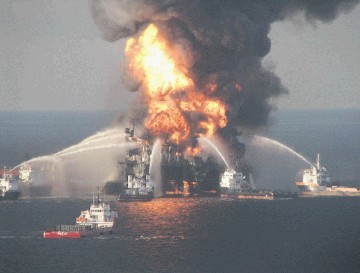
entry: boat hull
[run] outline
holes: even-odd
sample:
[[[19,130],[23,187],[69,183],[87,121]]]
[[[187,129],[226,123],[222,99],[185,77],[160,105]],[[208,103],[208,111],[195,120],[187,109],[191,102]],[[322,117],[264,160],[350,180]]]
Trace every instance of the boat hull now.
[[[334,197],[338,196],[353,197],[360,197],[360,190],[354,191],[350,191],[330,190],[327,190],[323,191],[303,191],[298,194],[301,197]]]
[[[20,197],[21,193],[20,191],[7,191],[2,195],[0,195],[0,200],[16,200]]]
[[[250,194],[244,193],[221,193],[221,197],[224,198],[238,199],[255,200],[273,200],[274,198],[274,196],[270,194],[254,194],[248,193]]]
[[[52,195],[52,185],[36,185],[38,186],[30,185],[22,185],[21,188],[22,191],[24,196],[33,197],[47,197]]]
[[[299,196],[297,192],[282,192],[276,191],[278,192],[274,192],[274,199],[291,199],[298,198],[298,196]]]
[[[45,231],[43,235],[44,238],[49,239],[69,238],[73,239],[80,238],[82,237],[80,232],[72,232],[54,231]]]
[[[43,238],[50,239],[57,239],[64,238],[75,239],[87,237],[102,236],[100,235],[112,234],[113,230],[112,228],[96,228],[86,229],[76,230],[79,226],[78,225],[74,226],[74,230],[70,230],[72,229],[67,227],[68,231],[62,230],[49,230],[44,232],[43,234]]]
[[[153,199],[154,197],[154,195],[153,194],[141,195],[133,195],[121,194],[118,199],[118,201],[123,202],[138,202],[149,201]]]

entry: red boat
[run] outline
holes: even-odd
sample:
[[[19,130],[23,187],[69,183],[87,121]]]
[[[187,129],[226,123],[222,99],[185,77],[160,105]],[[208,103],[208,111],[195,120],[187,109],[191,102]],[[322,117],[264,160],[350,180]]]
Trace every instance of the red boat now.
[[[76,230],[77,226],[67,226],[61,225],[63,226],[57,226],[52,229],[45,231],[43,235],[44,238],[81,238],[81,232],[80,230]]]
[[[44,232],[44,238],[52,239],[63,238],[70,238],[74,239],[76,238],[80,238],[82,237],[80,233],[81,232],[70,232],[52,231],[48,231]]]
[[[52,239],[63,238],[80,238],[84,237],[97,236],[107,234],[111,234],[112,232],[112,228],[104,228],[106,227],[101,228],[93,227],[89,225],[60,225],[44,232],[43,237],[46,238]]]

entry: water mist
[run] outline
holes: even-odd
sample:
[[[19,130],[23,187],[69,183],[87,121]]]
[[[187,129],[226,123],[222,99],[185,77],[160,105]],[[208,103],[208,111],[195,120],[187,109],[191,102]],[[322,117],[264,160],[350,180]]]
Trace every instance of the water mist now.
[[[154,143],[152,150],[150,164],[150,168],[149,166],[150,172],[150,178],[153,183],[154,187],[154,193],[155,197],[159,197],[163,195],[163,190],[161,172],[161,157],[162,141],[158,138]]]
[[[136,147],[136,143],[125,142],[125,136],[122,128],[111,128],[98,132],[78,143],[53,154],[39,157],[33,158],[18,165],[12,169],[18,169],[22,164],[26,164],[42,166],[44,164],[53,164],[53,168],[51,176],[53,177],[50,182],[53,186],[52,195],[65,195],[86,192],[91,192],[97,186],[103,183],[109,178],[109,174],[113,175],[119,172],[118,161],[122,161],[125,157],[128,149]]]

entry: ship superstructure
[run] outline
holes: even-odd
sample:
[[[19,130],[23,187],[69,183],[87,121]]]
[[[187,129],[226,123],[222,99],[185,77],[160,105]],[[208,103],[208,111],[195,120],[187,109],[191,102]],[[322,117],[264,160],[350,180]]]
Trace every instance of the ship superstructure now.
[[[80,216],[76,218],[76,223],[79,225],[88,225],[95,228],[113,228],[114,222],[117,218],[118,214],[110,209],[110,205],[106,203],[101,200],[98,193],[96,197],[94,198],[89,210],[81,211]]]
[[[0,179],[0,199],[11,199],[13,200],[18,199],[21,193],[17,179],[13,176],[12,172],[7,170],[5,167],[2,171],[2,176]]]
[[[302,192],[303,191],[321,191],[326,190],[327,186],[330,186],[331,182],[331,180],[330,176],[327,171],[326,167],[324,167],[320,166],[320,156],[318,153],[316,161],[316,164],[307,169],[304,170],[303,175],[303,181],[301,182],[296,182],[296,184]]]
[[[20,185],[25,195],[32,196],[47,196],[51,195],[51,191],[55,180],[54,175],[54,164],[48,163],[22,163],[19,169],[19,179]]]
[[[151,200],[154,196],[154,188],[153,184],[151,180],[149,171],[150,165],[151,146],[149,142],[143,139],[136,136],[134,128],[135,126],[135,121],[131,120],[132,128],[125,128],[126,138],[127,141],[136,143],[141,145],[141,149],[136,148],[129,150],[126,157],[125,162],[119,162],[119,164],[123,166],[123,177],[125,181],[123,189],[119,196],[119,201],[146,201]]]
[[[302,181],[298,182],[294,182],[300,191],[299,195],[304,197],[309,196],[360,196],[360,189],[353,187],[346,187],[332,184],[331,179],[326,167],[320,165],[320,154],[317,154],[316,163],[303,171]]]
[[[221,197],[239,199],[261,199],[270,200],[274,199],[274,194],[270,191],[264,191],[256,190],[250,173],[248,176],[248,178],[244,176],[242,172],[238,172],[234,170],[227,169],[221,177],[220,186],[221,193]]]

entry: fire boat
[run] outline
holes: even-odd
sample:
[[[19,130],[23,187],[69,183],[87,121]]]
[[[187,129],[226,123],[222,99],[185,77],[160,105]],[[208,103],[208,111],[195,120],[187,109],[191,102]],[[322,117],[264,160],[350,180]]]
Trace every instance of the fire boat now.
[[[274,200],[274,194],[270,191],[264,191],[256,190],[250,173],[248,181],[245,177],[242,172],[238,172],[234,170],[226,170],[222,176],[220,184],[221,190],[221,197],[224,198],[241,199],[264,200]]]
[[[14,200],[18,199],[21,193],[18,183],[17,179],[13,177],[13,172],[10,170],[6,170],[6,168],[2,169],[4,170],[0,170],[0,174],[2,174],[3,178],[0,178],[0,200],[4,199],[9,199]]]
[[[81,211],[81,214],[76,219],[76,225],[58,225],[53,227],[49,229],[44,232],[43,237],[48,239],[63,238],[79,238],[91,236],[97,236],[107,234],[111,234],[113,230],[114,224],[118,217],[118,213],[110,210],[110,205],[101,201],[99,197],[99,192],[100,188],[98,186],[98,195],[94,198],[89,210]]]

